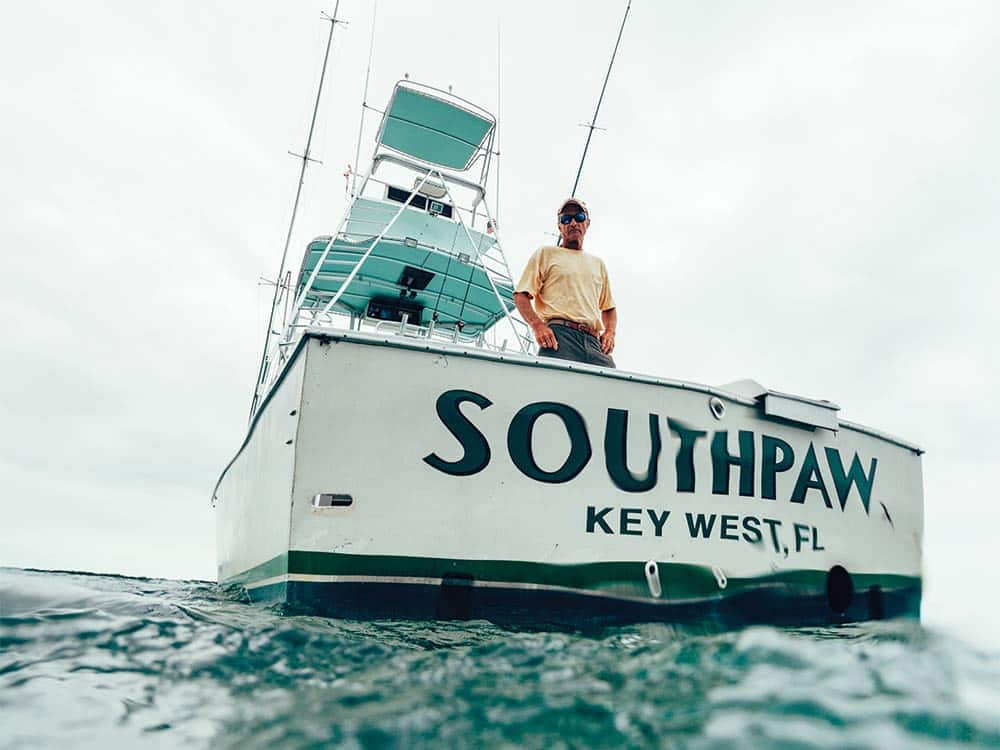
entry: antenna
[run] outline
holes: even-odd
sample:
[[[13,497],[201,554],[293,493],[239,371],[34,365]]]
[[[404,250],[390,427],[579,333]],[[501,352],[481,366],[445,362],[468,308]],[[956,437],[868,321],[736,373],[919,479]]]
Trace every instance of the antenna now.
[[[301,159],[301,168],[290,220],[275,286],[268,323],[266,329],[260,366],[251,407],[252,416],[260,395],[260,390],[267,366],[269,344],[273,331],[275,311],[279,304],[285,285],[281,283],[285,272],[285,265],[299,205],[307,166],[310,161],[317,161],[310,157],[311,145],[325,78],[334,29],[338,23],[345,24],[337,18],[340,0],[336,0],[333,16],[321,14],[322,19],[330,22],[330,28],[319,82],[305,148],[301,155],[291,154]]]
[[[501,45],[501,28],[499,15],[497,21],[497,98],[495,146],[496,156],[496,171],[495,175],[496,193],[494,197],[494,224],[499,228],[500,214],[500,164],[501,144],[500,131],[502,90],[501,85],[501,70],[502,66]]]
[[[355,190],[357,178],[357,171],[360,158],[360,154],[364,123],[367,106],[367,99],[372,62],[375,36],[375,30],[377,7],[377,0],[374,0],[372,10],[372,23],[368,61],[363,94],[363,98],[355,158],[354,163],[354,172],[350,191],[352,199],[356,195]]]
[[[600,94],[593,118],[590,123],[586,124],[589,129],[584,149],[570,195],[575,196],[593,133],[595,129],[601,129],[596,126],[597,118],[603,99],[610,76],[611,70],[618,50],[622,35],[631,5],[631,0],[628,1],[615,45]]]

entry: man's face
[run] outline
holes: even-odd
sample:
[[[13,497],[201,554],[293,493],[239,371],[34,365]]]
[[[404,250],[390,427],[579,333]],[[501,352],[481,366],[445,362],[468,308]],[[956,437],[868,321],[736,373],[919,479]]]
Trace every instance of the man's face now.
[[[571,243],[579,243],[583,238],[590,224],[590,219],[588,214],[588,218],[582,223],[578,223],[575,219],[568,224],[563,224],[559,220],[558,226],[564,245],[568,245]],[[575,203],[567,203],[560,213],[560,217],[566,214],[574,215],[585,210],[582,207]]]

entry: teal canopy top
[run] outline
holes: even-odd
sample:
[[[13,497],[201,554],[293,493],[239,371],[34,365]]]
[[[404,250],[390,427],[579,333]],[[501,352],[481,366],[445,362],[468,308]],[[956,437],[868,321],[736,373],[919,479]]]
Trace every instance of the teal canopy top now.
[[[416,291],[411,301],[423,307],[423,314],[411,318],[410,323],[427,324],[433,314],[438,325],[446,328],[460,323],[465,333],[474,334],[487,330],[514,307],[512,282],[494,271],[499,266],[489,258],[496,241],[494,237],[471,229],[464,231],[459,223],[393,202],[359,198],[352,205],[344,230],[332,241],[327,237],[314,239],[306,250],[298,287],[299,294],[326,251],[326,255],[305,298],[305,307],[321,307],[336,294],[367,250],[371,252],[341,296],[336,310],[364,315],[370,300],[380,297],[398,297],[403,288],[400,277],[410,268],[423,270],[431,278],[425,287]],[[372,247],[377,235],[385,235]]]
[[[336,236],[318,238],[307,246],[295,292],[302,309],[349,314],[365,321],[399,322],[448,330],[466,336],[478,336],[514,310],[512,278],[491,223],[485,234],[474,227],[478,204],[485,203],[485,181],[496,120],[489,113],[448,93],[408,81],[397,83],[382,121],[373,165]],[[391,182],[372,176],[383,162],[408,173],[417,182],[411,190],[394,174]],[[478,180],[444,172],[465,171],[481,159],[482,173]],[[461,205],[448,187],[460,186],[459,199],[472,190],[476,194],[471,207]],[[386,186],[382,196],[374,196],[377,183]],[[399,158],[378,151],[382,147],[399,153]],[[462,211],[472,215],[472,222],[463,221]]]
[[[397,85],[384,117],[378,138],[379,144],[427,163],[459,171],[467,170],[493,130],[495,122],[487,113],[478,113],[459,105],[401,83]]]

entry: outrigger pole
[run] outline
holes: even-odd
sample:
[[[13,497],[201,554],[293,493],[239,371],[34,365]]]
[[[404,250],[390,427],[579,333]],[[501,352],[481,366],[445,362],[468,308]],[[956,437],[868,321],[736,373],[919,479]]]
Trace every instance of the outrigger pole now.
[[[275,312],[280,302],[282,294],[285,266],[301,196],[307,164],[311,161],[317,161],[310,157],[311,144],[319,108],[335,26],[339,23],[345,23],[337,18],[340,0],[336,0],[333,16],[323,13],[321,17],[331,23],[319,82],[305,148],[302,155],[291,153],[300,158],[302,163],[290,220],[275,286],[269,318],[266,329],[261,360],[250,411],[251,419],[260,396],[260,389],[267,365],[267,359],[270,337],[278,332],[273,331]]]
[[[377,9],[377,0],[374,0],[372,11],[372,25],[367,69],[366,72],[361,113],[355,158],[353,167],[351,170],[352,174],[350,188],[350,194],[352,199],[357,196],[356,190],[357,174],[360,159],[361,145],[364,127],[365,113],[368,107],[367,101],[375,37],[375,29]]]
[[[631,4],[631,0],[628,1],[616,42],[600,94],[592,121],[588,125],[588,134],[576,177],[570,195],[575,196],[591,139],[596,126],[597,118],[603,99],[610,76],[611,71],[619,46]]]

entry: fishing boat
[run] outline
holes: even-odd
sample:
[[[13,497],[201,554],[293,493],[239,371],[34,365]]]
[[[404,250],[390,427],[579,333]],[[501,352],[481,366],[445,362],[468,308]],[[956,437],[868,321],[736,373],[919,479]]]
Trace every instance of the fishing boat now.
[[[920,615],[923,508],[920,447],[876,430],[840,419],[835,403],[779,392],[748,380],[720,387],[539,357],[528,328],[515,312],[512,279],[487,191],[497,122],[489,112],[449,92],[404,79],[396,84],[382,116],[369,166],[360,171],[346,212],[335,232],[309,242],[269,325],[247,435],[212,492],[217,515],[219,582],[243,586],[252,600],[328,616],[356,618],[469,618],[568,625],[658,621],[715,629],[758,623],[801,625]]]

